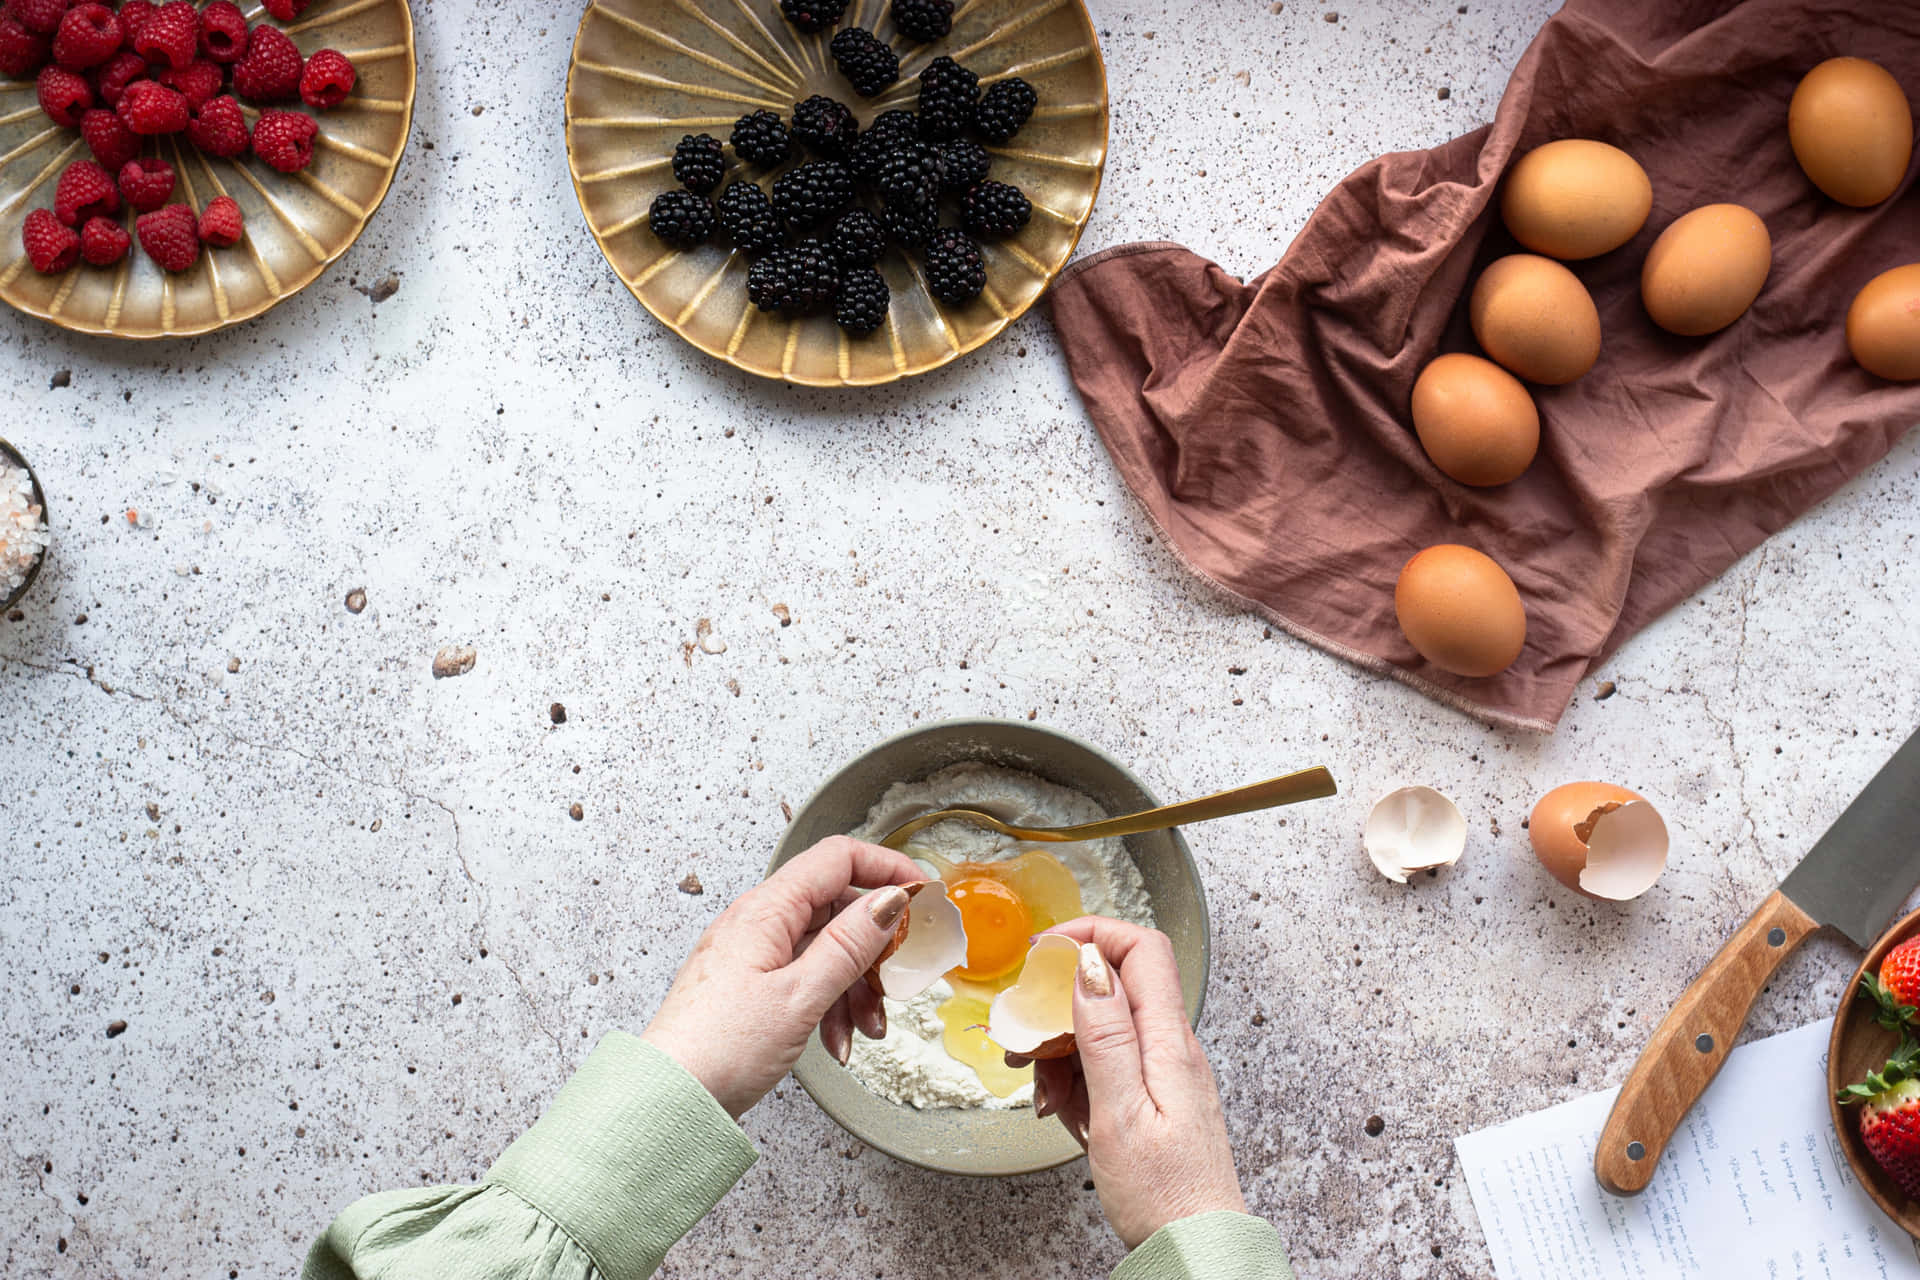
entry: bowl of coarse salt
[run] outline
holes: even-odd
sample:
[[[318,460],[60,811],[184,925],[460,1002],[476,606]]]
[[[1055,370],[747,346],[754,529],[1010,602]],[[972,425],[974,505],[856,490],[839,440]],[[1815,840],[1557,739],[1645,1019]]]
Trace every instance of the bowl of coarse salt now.
[[[49,550],[50,535],[43,489],[23,455],[4,439],[0,439],[0,614],[10,610],[28,593],[38,576]]]

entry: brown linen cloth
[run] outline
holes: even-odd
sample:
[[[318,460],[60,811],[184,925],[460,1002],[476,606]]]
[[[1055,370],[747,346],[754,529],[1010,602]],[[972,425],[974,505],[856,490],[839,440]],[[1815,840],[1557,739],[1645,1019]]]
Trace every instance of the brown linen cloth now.
[[[1920,259],[1920,204],[1911,170],[1897,195],[1874,209],[1852,210],[1824,198],[1798,168],[1786,135],[1787,106],[1799,78],[1819,61],[1842,53],[1873,58],[1920,96],[1920,2],[1865,0],[1818,5],[1777,0],[1570,0],[1521,58],[1492,124],[1427,152],[1389,154],[1355,171],[1323,202],[1278,265],[1247,285],[1176,244],[1123,245],[1073,264],[1052,292],[1052,313],[1076,384],[1122,475],[1191,569],[1294,634],[1497,724],[1551,731],[1583,676],[1652,620],[1882,456],[1920,415],[1920,384],[1888,384],[1858,369],[1844,345],[1844,313],[1857,290],[1878,272]],[[1634,154],[1654,183],[1654,212],[1633,242],[1601,258],[1569,265],[1593,292],[1603,323],[1603,350],[1596,368],[1571,386],[1533,389],[1542,417],[1542,452],[1526,476],[1502,489],[1472,489],[1448,480],[1429,463],[1409,425],[1410,388],[1422,367],[1441,351],[1473,350],[1464,297],[1485,262],[1518,249],[1498,219],[1497,182],[1513,157],[1560,137],[1600,138]],[[1391,598],[1399,569],[1422,547],[1450,541],[1481,548],[1509,571],[1528,607],[1526,650],[1510,671],[1484,681],[1450,676],[1421,661],[1398,631]],[[1683,340],[1655,328],[1638,300],[1638,271],[1652,239],[1681,212],[1728,200],[1760,213],[1773,236],[1773,270],[1752,312],[1717,336]]]

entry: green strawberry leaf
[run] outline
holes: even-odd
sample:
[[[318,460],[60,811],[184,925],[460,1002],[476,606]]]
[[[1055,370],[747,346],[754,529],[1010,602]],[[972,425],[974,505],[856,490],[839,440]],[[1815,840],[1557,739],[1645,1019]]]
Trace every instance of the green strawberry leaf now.
[[[1909,1027],[1920,1026],[1920,1008],[1903,1003],[1874,974],[1862,974],[1857,998],[1871,1000],[1876,1004],[1875,1022],[1889,1030],[1904,1032]]]
[[[1880,1071],[1869,1073],[1864,1081],[1843,1087],[1836,1095],[1836,1099],[1842,1106],[1861,1101],[1869,1101],[1903,1083],[1920,1077],[1920,1043],[1910,1035],[1903,1035],[1901,1043]]]

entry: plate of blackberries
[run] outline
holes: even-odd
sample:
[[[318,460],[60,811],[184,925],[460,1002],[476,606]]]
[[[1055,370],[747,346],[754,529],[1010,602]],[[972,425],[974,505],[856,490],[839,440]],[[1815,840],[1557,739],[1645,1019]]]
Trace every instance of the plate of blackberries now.
[[[699,348],[751,373],[807,385],[872,385],[927,371],[983,345],[1032,306],[1067,262],[1090,215],[1103,172],[1109,123],[1105,76],[1094,30],[1078,0],[644,0],[596,0],[577,33],[567,93],[567,142],[573,180],[590,228],[616,274],[655,317]]]

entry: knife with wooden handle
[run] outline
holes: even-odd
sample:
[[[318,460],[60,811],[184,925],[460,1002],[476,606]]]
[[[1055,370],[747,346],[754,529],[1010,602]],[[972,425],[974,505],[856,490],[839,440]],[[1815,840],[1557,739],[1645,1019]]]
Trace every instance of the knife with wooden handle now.
[[[1865,950],[1891,924],[1898,909],[1920,880],[1920,731],[1911,736],[1779,886],[1722,947],[1658,1027],[1622,1087],[1601,1134],[1593,1161],[1600,1186],[1617,1195],[1634,1195],[1646,1188],[1672,1135],[1723,1065],[1759,993],[1788,954],[1816,928],[1833,927]]]

